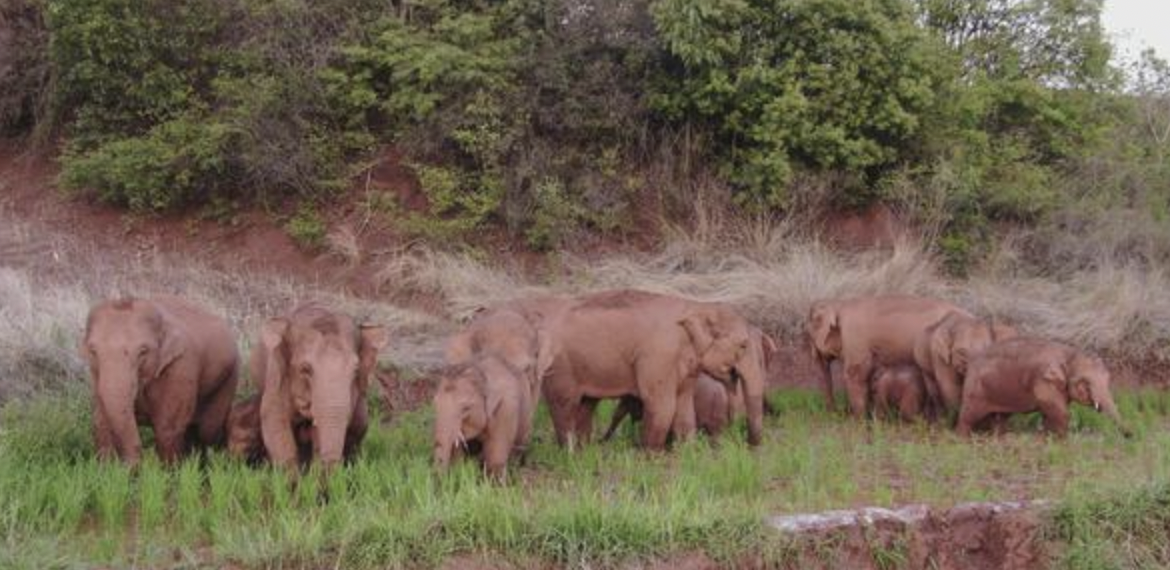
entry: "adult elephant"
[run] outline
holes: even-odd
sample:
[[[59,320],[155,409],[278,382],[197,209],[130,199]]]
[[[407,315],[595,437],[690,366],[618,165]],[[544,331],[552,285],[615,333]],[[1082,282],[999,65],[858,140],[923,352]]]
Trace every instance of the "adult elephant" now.
[[[970,313],[948,302],[924,297],[892,295],[818,301],[811,306],[806,329],[813,357],[819,364],[826,406],[830,411],[835,409],[830,366],[833,360],[841,360],[844,371],[844,382],[850,408],[855,417],[864,417],[868,410],[870,379],[875,366],[894,366],[915,363],[915,347],[918,340],[933,325],[953,313],[974,319]]]
[[[153,427],[157,454],[165,462],[173,462],[184,454],[192,442],[211,446],[222,442],[227,417],[238,383],[238,353],[232,332],[224,320],[178,297],[161,296],[147,299],[132,298],[105,301],[94,307],[89,314],[81,351],[90,368],[92,385],[94,435],[98,456],[104,458],[118,457],[127,464],[135,465],[140,461],[141,444],[138,425]]]
[[[263,324],[250,361],[252,378],[259,383],[261,434],[268,455],[274,465],[292,469],[298,462],[297,434],[310,425],[313,442],[313,455],[328,468],[355,454],[369,425],[365,397],[370,375],[376,363],[378,353],[388,340],[384,327],[368,324],[357,325],[352,318],[317,304],[306,304],[297,307],[285,316],[273,318]]]
[[[929,404],[937,409],[958,410],[963,382],[969,361],[995,342],[1017,337],[1018,333],[1013,327],[1000,323],[971,317],[963,313],[952,312],[938,322],[927,328],[915,344],[914,361],[921,370]]]
[[[764,375],[759,359],[753,358],[750,324],[727,305],[692,301],[676,297],[633,290],[615,290],[583,296],[544,322],[554,346],[552,364],[544,384],[544,394],[550,409],[559,444],[571,446],[576,439],[588,440],[592,430],[590,401],[634,395],[642,401],[644,410],[641,443],[647,449],[662,449],[671,430],[680,438],[689,437],[695,430],[694,389],[700,370],[729,386],[741,380],[747,409],[750,445],[757,445],[762,439]]]
[[[744,391],[738,385],[728,386],[701,372],[696,379],[694,402],[697,429],[713,437],[718,437],[736,419],[746,415],[746,404],[743,398]],[[642,403],[637,397],[627,396],[622,398],[618,407],[614,412],[609,426],[601,440],[609,441],[627,415],[636,423],[642,420]],[[752,344],[753,358],[758,358],[766,379],[771,360],[779,348],[772,337],[755,327],[752,327]],[[766,399],[763,407],[766,415],[774,415],[775,411],[769,407]]]

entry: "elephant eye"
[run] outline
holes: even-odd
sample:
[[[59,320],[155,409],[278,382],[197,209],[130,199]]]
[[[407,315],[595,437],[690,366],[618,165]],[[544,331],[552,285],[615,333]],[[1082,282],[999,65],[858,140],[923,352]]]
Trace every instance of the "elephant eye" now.
[[[302,364],[299,368],[300,373],[304,376],[311,376],[313,371],[312,366],[308,364]]]
[[[137,355],[141,357],[142,356],[146,355],[149,350],[149,348],[145,345],[143,345],[139,347],[137,351]]]

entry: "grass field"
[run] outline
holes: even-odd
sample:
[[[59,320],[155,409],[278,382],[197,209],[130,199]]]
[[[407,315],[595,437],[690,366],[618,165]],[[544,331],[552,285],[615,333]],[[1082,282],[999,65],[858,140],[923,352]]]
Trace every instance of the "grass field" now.
[[[1151,508],[1165,519],[1165,499],[1145,486],[1170,479],[1170,397],[1164,392],[1120,394],[1119,406],[1138,434],[1127,441],[1089,410],[1077,410],[1073,434],[1063,441],[1035,432],[1037,418],[1019,418],[1008,435],[963,440],[945,430],[887,422],[864,425],[824,413],[816,394],[783,390],[772,397],[781,413],[768,421],[766,444],[749,450],[737,432],[714,443],[701,438],[665,454],[648,454],[632,447],[633,428],[627,424],[620,440],[569,454],[553,445],[547,418],[542,417],[528,465],[512,472],[510,485],[489,485],[467,461],[443,479],[431,473],[429,411],[408,412],[372,430],[359,460],[326,479],[311,475],[292,486],[283,473],[243,465],[216,454],[168,469],[148,460],[138,472],[93,461],[84,393],[44,397],[4,410],[0,449],[0,568],[67,568],[92,566],[219,567],[229,563],[250,567],[432,567],[455,555],[482,555],[519,565],[551,563],[571,567],[610,567],[700,550],[719,562],[784,567],[793,560],[795,544],[762,524],[763,516],[867,505],[889,506],[921,502],[943,507],[966,501],[1048,498],[1061,505],[1050,523],[1052,538],[1064,544],[1056,564],[1066,567],[1092,567],[1095,560],[1125,561],[1114,549],[1123,548],[1134,561],[1168,562],[1165,533],[1150,532],[1148,519],[1126,512]]]

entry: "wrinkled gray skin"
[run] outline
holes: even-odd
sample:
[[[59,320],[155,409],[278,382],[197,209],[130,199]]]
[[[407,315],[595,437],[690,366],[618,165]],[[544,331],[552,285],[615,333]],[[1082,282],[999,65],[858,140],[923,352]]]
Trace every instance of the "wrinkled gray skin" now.
[[[80,351],[89,365],[93,394],[94,435],[98,456],[104,458],[117,457],[130,466],[138,465],[141,457],[141,443],[138,425],[153,427],[157,454],[165,462],[172,463],[185,454],[192,443],[211,446],[222,443],[226,420],[237,385],[238,354],[232,332],[224,320],[181,298],[167,296],[145,299],[124,299],[101,302],[90,311]]]
[[[274,465],[294,470],[299,462],[296,434],[308,425],[312,428],[314,456],[328,469],[356,453],[368,426],[365,397],[370,375],[377,362],[377,354],[388,342],[384,327],[373,325],[358,325],[348,316],[316,304],[306,304],[296,308],[286,316],[271,319],[263,325],[250,362],[253,378],[259,382],[261,431],[267,454]]]
[[[1059,435],[1067,434],[1070,403],[1075,402],[1092,407],[1110,417],[1124,434],[1129,435],[1110,393],[1110,374],[1102,361],[1067,345],[1038,338],[1015,338],[995,343],[971,360],[963,390],[962,405],[956,430],[962,435],[968,435],[985,420],[998,415],[1039,411],[1044,415],[1046,429]]]
[[[447,369],[442,374],[435,397],[434,461],[438,469],[445,470],[453,458],[473,444],[483,448],[484,468],[490,476],[499,479],[505,478],[507,459],[512,456],[523,457],[531,434],[533,417],[541,390],[542,379],[550,364],[551,350],[547,337],[524,311],[509,305],[481,312],[467,328],[449,340],[446,351]]]

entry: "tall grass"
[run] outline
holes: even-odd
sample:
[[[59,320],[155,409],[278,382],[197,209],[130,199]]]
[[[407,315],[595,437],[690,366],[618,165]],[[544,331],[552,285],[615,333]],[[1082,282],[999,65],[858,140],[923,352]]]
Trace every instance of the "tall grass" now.
[[[1077,409],[1071,434],[1065,441],[1035,432],[1036,420],[1019,421],[1007,436],[966,441],[944,430],[893,423],[859,425],[822,412],[815,393],[796,391],[772,395],[780,416],[767,419],[767,441],[758,449],[746,448],[738,432],[713,442],[702,438],[678,445],[672,453],[646,453],[636,449],[628,432],[609,444],[591,445],[572,455],[553,445],[547,414],[541,413],[528,465],[514,468],[509,485],[488,483],[473,464],[464,461],[445,477],[435,477],[429,464],[429,411],[408,412],[391,427],[376,424],[358,460],[327,478],[311,472],[294,484],[281,472],[239,464],[216,453],[167,468],[149,454],[137,472],[93,460],[87,441],[58,435],[86,432],[81,393],[56,397],[54,405],[37,408],[44,421],[31,421],[25,413],[5,413],[0,447],[0,544],[67,545],[9,555],[13,566],[51,566],[46,551],[62,564],[168,565],[177,551],[193,565],[384,568],[437,566],[455,555],[479,555],[521,563],[536,561],[569,567],[614,567],[688,551],[703,551],[722,565],[750,559],[780,560],[792,553],[788,538],[770,533],[762,523],[764,515],[866,505],[891,506],[920,501],[942,506],[970,500],[1073,497],[1086,504],[1132,488],[1135,480],[1170,480],[1170,399],[1163,393],[1122,395],[1118,403],[1140,435],[1127,441],[1089,411]],[[898,545],[881,548],[884,563],[898,565]]]

